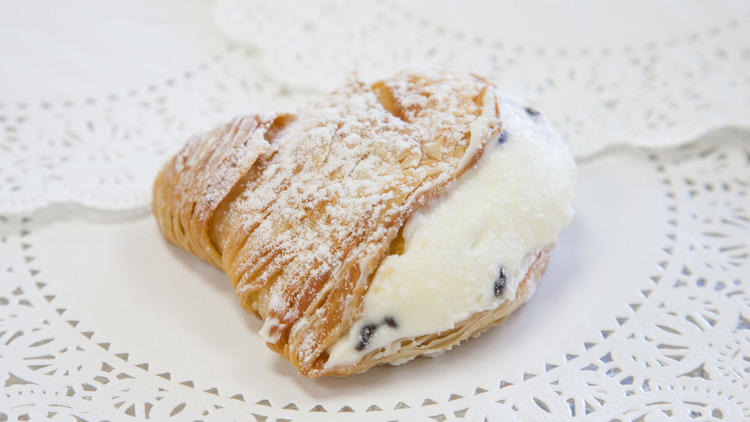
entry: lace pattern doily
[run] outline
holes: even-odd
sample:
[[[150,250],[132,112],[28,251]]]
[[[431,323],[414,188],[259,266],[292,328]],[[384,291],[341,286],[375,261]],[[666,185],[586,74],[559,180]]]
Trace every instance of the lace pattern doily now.
[[[750,95],[750,11],[742,2],[711,6],[711,13],[702,15],[698,3],[680,10],[659,2],[625,7],[609,5],[617,10],[596,16],[596,3],[558,6],[551,2],[527,4],[497,4],[489,11],[476,1],[459,5],[438,1],[358,3],[330,0],[319,0],[313,8],[293,8],[283,1],[261,6],[240,0],[221,1],[218,15],[220,27],[233,37],[268,51],[265,61],[278,79],[309,88],[334,86],[354,69],[365,79],[374,79],[403,67],[432,64],[476,72],[496,82],[504,92],[527,99],[551,118],[578,157],[588,156],[612,145],[669,146],[695,139],[707,130],[727,125],[748,126]],[[622,23],[638,21],[638,30],[626,30]],[[640,7],[647,7],[654,19],[637,12]],[[539,9],[548,10],[550,15],[540,16]],[[620,27],[618,31],[603,28]]]
[[[110,10],[72,5],[67,11],[39,13],[28,5],[0,6],[0,34],[18,34],[29,24],[21,18],[36,15],[45,22],[71,22],[71,27],[130,28],[128,19],[141,24],[130,45],[115,45],[107,56],[68,68],[70,51],[50,48],[43,60],[25,51],[48,40],[31,32],[27,38],[0,37],[0,43],[15,59],[0,71],[0,288],[0,420],[182,420],[327,421],[335,419],[425,421],[481,420],[730,421],[750,419],[750,296],[748,292],[750,148],[750,12],[744,2],[687,3],[679,11],[653,1],[636,34],[607,21],[573,14],[601,6],[579,2],[555,19],[520,25],[535,6],[494,4],[492,14],[508,24],[499,29],[469,1],[461,10],[442,2],[373,2],[356,6],[336,1],[317,1],[291,7],[285,2],[257,4],[233,0],[175,3],[168,0]],[[400,368],[382,368],[338,382],[317,383],[290,376],[256,338],[257,322],[240,311],[222,275],[192,264],[161,242],[148,216],[152,180],[161,163],[191,134],[243,112],[291,107],[336,85],[355,69],[364,80],[375,79],[407,65],[440,64],[488,75],[512,96],[521,97],[545,112],[568,140],[580,162],[581,179],[577,219],[562,235],[549,273],[533,299],[500,327],[437,359],[422,359]],[[88,37],[60,25],[55,35],[72,46],[90,41],[75,57],[108,45],[115,36]],[[116,57],[127,57],[154,43],[148,62],[118,71]],[[187,312],[222,303],[221,322]],[[76,81],[70,74],[87,65],[103,76]],[[215,344],[180,344],[206,331]],[[618,12],[632,21],[640,14],[638,4]],[[674,25],[655,25],[671,12]],[[574,22],[580,29],[564,31],[563,22]],[[228,353],[229,361],[211,361],[222,352]],[[221,334],[226,325],[236,335]]]
[[[750,173],[747,135],[730,131],[677,150],[646,155],[624,153],[580,167],[584,176],[617,172],[622,183],[650,168],[647,183],[660,182],[642,200],[661,204],[661,221],[634,221],[649,228],[661,242],[647,247],[654,250],[640,277],[616,288],[615,307],[585,310],[595,322],[569,332],[574,336],[556,347],[555,359],[514,361],[515,371],[493,372],[496,382],[473,384],[474,379],[457,381],[439,396],[422,389],[402,391],[403,399],[382,399],[366,394],[353,395],[344,405],[332,397],[315,401],[317,387],[310,384],[311,397],[275,396],[271,387],[264,395],[230,391],[220,385],[206,385],[184,370],[171,370],[149,362],[118,339],[123,333],[95,331],[96,321],[84,319],[86,304],[70,302],[59,274],[48,259],[58,253],[44,250],[56,236],[39,237],[49,226],[28,217],[4,217],[0,269],[4,273],[0,287],[0,354],[5,364],[0,375],[5,381],[0,407],[7,418],[54,419],[68,415],[90,420],[104,419],[203,420],[247,419],[250,414],[257,420],[329,420],[335,416],[355,416],[360,420],[485,420],[603,420],[640,421],[663,420],[740,420],[750,417],[747,400],[750,366],[750,297],[747,292],[748,236],[747,180]],[[585,225],[562,237],[560,248],[591,240]],[[610,187],[583,182],[583,196],[589,198]],[[377,377],[369,379],[376,384],[363,389],[354,376],[351,386],[361,392],[377,388]],[[409,376],[427,376],[409,365],[389,371],[412,371]],[[528,307],[547,300],[543,287]],[[623,161],[640,164],[634,169],[615,164]],[[550,271],[565,272],[565,264],[556,263]],[[514,330],[512,320],[498,330]],[[590,224],[612,224],[600,215],[600,222]],[[441,365],[437,357],[425,365]],[[549,286],[562,281],[548,277]],[[450,354],[461,356],[463,346]],[[251,386],[258,381],[244,377]]]
[[[72,203],[100,210],[146,210],[150,199],[150,183],[162,162],[191,134],[242,113],[292,107],[339,84],[355,70],[364,80],[374,80],[407,66],[433,64],[480,73],[497,82],[505,94],[525,99],[549,116],[580,159],[616,145],[661,147],[685,143],[713,129],[725,126],[749,127],[750,104],[750,11],[743,2],[729,2],[706,11],[697,4],[676,10],[661,4],[649,5],[654,16],[676,14],[662,26],[644,19],[637,34],[625,32],[614,37],[600,30],[620,21],[605,14],[594,20],[572,14],[552,27],[559,36],[552,37],[537,24],[517,25],[499,35],[492,19],[465,21],[447,18],[462,14],[449,4],[356,3],[331,1],[308,2],[304,7],[292,7],[284,1],[260,5],[240,0],[226,0],[214,5],[195,3],[180,6],[189,25],[174,25],[175,38],[157,30],[161,22],[172,18],[168,2],[137,18],[146,20],[138,48],[122,48],[121,55],[133,55],[155,43],[175,57],[151,73],[126,72],[117,80],[108,75],[118,72],[92,59],[92,67],[100,74],[73,85],[83,94],[63,94],[76,68],[41,74],[45,87],[62,87],[47,98],[30,83],[13,83],[25,79],[26,69],[14,62],[3,83],[9,99],[0,98],[0,150],[7,165],[0,167],[0,212],[25,212],[57,203]],[[535,6],[496,4],[489,15],[504,16],[503,21],[529,20]],[[92,7],[90,20],[100,25],[111,24],[104,12]],[[91,37],[68,42],[91,43],[81,54],[107,45]],[[5,31],[24,31],[23,20],[4,21]],[[87,85],[111,87],[103,94],[91,93]],[[575,26],[589,28],[575,36],[565,36]],[[63,50],[52,63],[67,64]],[[479,5],[465,5],[466,10],[481,10]],[[235,40],[222,38],[218,27]],[[202,39],[198,46],[184,40]],[[25,96],[15,85],[25,86]]]

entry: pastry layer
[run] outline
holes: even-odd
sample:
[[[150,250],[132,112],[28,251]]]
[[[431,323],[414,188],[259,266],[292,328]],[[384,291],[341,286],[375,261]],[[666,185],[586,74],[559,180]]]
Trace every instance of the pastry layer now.
[[[450,187],[449,192],[411,216],[403,228],[398,242],[380,264],[364,297],[362,316],[330,350],[326,370],[354,364],[376,351],[381,357],[399,351],[402,340],[450,330],[478,313],[494,309],[517,298],[517,288],[546,246],[554,242],[560,230],[569,223],[573,215],[571,204],[575,174],[575,164],[567,148],[540,113],[503,98],[500,103],[503,132],[499,139],[488,144],[477,164]]]
[[[457,178],[481,156],[484,146],[499,136],[501,129],[495,87],[481,77],[435,70],[404,72],[371,85],[352,80],[331,94],[315,98],[295,113],[243,115],[210,131],[193,137],[159,174],[154,187],[154,212],[163,234],[174,243],[226,271],[243,306],[266,320],[262,334],[271,348],[284,356],[305,376],[319,376],[328,357],[327,351],[357,318],[372,275],[408,217]]]

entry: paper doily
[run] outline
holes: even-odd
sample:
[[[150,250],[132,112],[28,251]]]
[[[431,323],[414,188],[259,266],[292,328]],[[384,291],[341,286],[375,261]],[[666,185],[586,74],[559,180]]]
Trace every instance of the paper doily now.
[[[60,10],[33,2],[0,4],[0,45],[8,59],[0,69],[0,379],[0,421],[7,420],[416,420],[534,420],[661,421],[750,419],[750,353],[749,232],[750,133],[727,126],[750,128],[750,11],[745,1],[687,2],[678,9],[669,1],[601,5],[596,1],[493,4],[414,1],[361,3],[315,1],[302,4],[163,0],[122,4],[73,3]],[[502,325],[442,356],[339,380],[308,380],[295,375],[290,365],[267,350],[256,334],[260,322],[240,310],[225,276],[164,243],[148,213],[152,180],[159,166],[189,135],[240,113],[291,107],[340,83],[353,69],[369,81],[411,64],[439,64],[488,75],[508,94],[527,99],[548,115],[568,139],[581,163],[577,219],[562,233],[550,270],[532,300]],[[661,147],[636,151],[618,146]]]
[[[679,8],[667,0],[604,5],[593,0],[562,4],[552,1],[530,2],[485,2],[415,1],[349,2],[341,0],[318,0],[296,8],[291,0],[259,5],[245,0],[221,0],[218,14],[219,26],[231,36],[265,51],[263,59],[277,80],[308,88],[331,89],[353,70],[369,81],[411,65],[433,64],[485,75],[497,83],[503,92],[526,99],[548,115],[578,157],[589,156],[611,145],[668,146],[691,141],[710,129],[730,125],[750,127],[750,9],[745,1],[731,1],[706,3],[690,2]]]
[[[728,125],[750,128],[750,11],[744,1],[689,3],[676,10],[670,1],[609,6],[614,12],[590,0],[559,9],[553,1],[542,4],[466,3],[459,7],[449,2],[343,2],[318,0],[291,7],[286,1],[263,3],[235,0],[213,3],[164,0],[116,6],[75,4],[62,10],[40,7],[35,1],[0,6],[0,45],[11,59],[0,70],[0,212],[25,212],[60,203],[92,209],[147,212],[151,182],[162,162],[192,134],[238,114],[297,106],[311,95],[329,90],[356,69],[364,80],[373,80],[413,64],[437,64],[484,74],[499,84],[505,94],[526,99],[549,116],[581,159],[614,145],[666,146],[684,143],[713,129]],[[26,30],[33,19],[40,31]],[[540,6],[550,12],[539,17]]]
[[[289,364],[265,349],[255,332],[261,324],[238,307],[225,276],[159,240],[154,222],[147,218],[108,224],[77,221],[38,222],[28,217],[4,217],[0,250],[0,378],[5,381],[0,398],[1,420],[102,420],[330,420],[340,418],[363,420],[599,420],[614,421],[741,420],[750,418],[750,296],[747,285],[750,219],[747,197],[750,177],[750,138],[741,132],[726,131],[679,150],[652,154],[618,153],[581,165],[577,220],[562,234],[550,269],[534,298],[503,325],[435,359],[421,359],[401,367],[381,367],[359,376],[315,382],[295,375]]]

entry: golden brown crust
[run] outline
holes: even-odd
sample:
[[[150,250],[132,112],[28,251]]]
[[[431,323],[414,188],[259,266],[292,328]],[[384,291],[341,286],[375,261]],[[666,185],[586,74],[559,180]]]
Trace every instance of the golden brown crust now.
[[[372,275],[407,218],[429,198],[438,195],[480,156],[486,142],[497,137],[502,129],[494,86],[479,77],[435,71],[403,73],[369,86],[357,81],[313,102],[295,114],[252,115],[240,117],[194,138],[162,169],[155,182],[153,208],[161,230],[170,241],[227,272],[244,307],[266,319],[268,346],[290,360],[304,376],[318,376],[327,356],[325,351],[346,331],[361,312],[361,303]]]
[[[170,241],[216,266],[221,268],[221,255],[209,237],[209,222],[216,208],[233,187],[236,180],[247,172],[261,155],[272,150],[266,132],[271,126],[288,120],[290,116],[285,114],[276,114],[267,116],[254,115],[239,117],[208,132],[192,137],[178,154],[166,164],[156,178],[153,194],[153,210],[163,233]]]

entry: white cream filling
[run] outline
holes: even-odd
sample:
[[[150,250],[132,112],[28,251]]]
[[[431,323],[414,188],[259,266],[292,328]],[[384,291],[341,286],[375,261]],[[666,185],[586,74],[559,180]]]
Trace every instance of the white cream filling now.
[[[267,317],[264,321],[264,323],[259,332],[259,335],[267,342],[271,343],[275,343],[279,340],[281,331],[277,329],[280,327],[280,319],[273,317]],[[276,328],[276,332],[271,336],[271,330]]]
[[[413,215],[403,228],[404,248],[402,255],[388,255],[381,263],[364,298],[363,315],[330,350],[326,368],[355,364],[374,349],[385,348],[384,353],[389,354],[399,349],[399,340],[450,329],[474,313],[497,307],[500,303],[512,299],[530,264],[527,254],[553,242],[562,228],[569,223],[573,215],[571,203],[575,174],[575,164],[567,147],[542,116],[510,100],[501,99],[500,106],[505,142],[489,141],[482,156],[474,168],[467,170],[446,195]],[[495,286],[501,267],[505,275],[505,285],[498,297]]]

